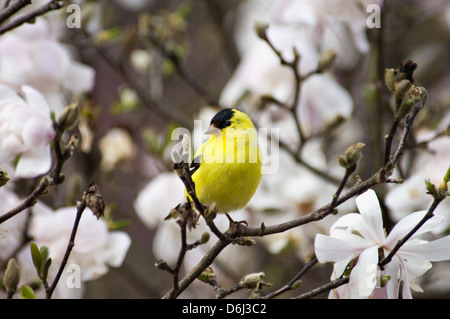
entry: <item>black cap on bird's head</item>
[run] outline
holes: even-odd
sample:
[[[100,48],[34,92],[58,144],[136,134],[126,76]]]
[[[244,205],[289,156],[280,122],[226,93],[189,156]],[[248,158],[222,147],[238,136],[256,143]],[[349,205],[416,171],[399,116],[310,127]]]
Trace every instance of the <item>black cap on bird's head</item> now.
[[[227,108],[220,111],[216,114],[214,116],[211,120],[210,125],[216,127],[214,128],[223,129],[230,126],[231,124],[231,118],[232,118],[234,114],[234,110],[229,108]]]

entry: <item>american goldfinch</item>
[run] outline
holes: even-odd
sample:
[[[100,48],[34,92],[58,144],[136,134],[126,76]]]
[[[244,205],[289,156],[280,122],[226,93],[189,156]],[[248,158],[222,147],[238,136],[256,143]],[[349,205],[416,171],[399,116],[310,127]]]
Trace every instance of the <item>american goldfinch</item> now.
[[[195,188],[198,199],[205,205],[215,203],[219,213],[228,213],[245,207],[254,194],[261,180],[262,153],[258,145],[255,127],[248,115],[235,109],[226,108],[220,111],[211,119],[210,128],[204,133],[211,135],[208,141],[202,144],[195,156],[191,167],[192,179],[195,184]]]

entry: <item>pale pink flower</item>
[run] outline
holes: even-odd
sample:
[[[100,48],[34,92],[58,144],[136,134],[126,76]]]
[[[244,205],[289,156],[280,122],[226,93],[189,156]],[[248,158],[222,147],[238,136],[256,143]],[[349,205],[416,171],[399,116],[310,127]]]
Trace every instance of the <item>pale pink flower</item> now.
[[[68,47],[60,42],[51,32],[47,20],[43,18],[37,18],[34,24],[25,24],[5,34],[0,37],[0,83],[6,84],[18,91],[22,85],[33,86],[42,93],[58,116],[67,103],[64,94],[66,92],[77,94],[89,91],[93,88],[95,72],[92,68],[75,61]]]
[[[51,162],[50,143],[53,139],[55,134],[50,116],[50,109],[45,99],[38,91],[31,87],[27,86],[22,86],[23,98],[6,86],[0,85],[0,163],[7,164],[17,156],[20,155],[16,168],[15,177],[30,178],[46,173],[51,168]]]
[[[93,214],[91,210],[87,208],[83,213],[78,228],[75,240],[75,244],[70,255],[68,264],[77,264],[81,269],[81,280],[85,281],[97,279],[107,273],[110,267],[120,267],[122,264],[131,243],[129,235],[122,231],[109,231],[106,223],[104,219],[97,219]],[[66,250],[73,227],[77,211],[77,207],[64,207],[54,211],[40,203],[33,208],[33,215],[30,225],[29,233],[38,246],[44,245],[49,248],[50,256],[53,260],[52,264],[54,268],[60,264]]]

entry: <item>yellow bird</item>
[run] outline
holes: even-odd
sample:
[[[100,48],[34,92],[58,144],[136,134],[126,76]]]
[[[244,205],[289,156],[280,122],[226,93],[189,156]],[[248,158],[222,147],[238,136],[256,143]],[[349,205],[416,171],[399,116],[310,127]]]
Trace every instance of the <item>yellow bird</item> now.
[[[227,214],[245,207],[254,194],[260,182],[261,178],[262,154],[258,144],[256,130],[248,115],[235,109],[226,108],[220,111],[211,119],[210,128],[204,133],[211,135],[208,141],[202,144],[195,156],[191,167],[193,180],[195,184],[195,188],[198,199],[205,205],[211,205],[214,201],[219,212]]]

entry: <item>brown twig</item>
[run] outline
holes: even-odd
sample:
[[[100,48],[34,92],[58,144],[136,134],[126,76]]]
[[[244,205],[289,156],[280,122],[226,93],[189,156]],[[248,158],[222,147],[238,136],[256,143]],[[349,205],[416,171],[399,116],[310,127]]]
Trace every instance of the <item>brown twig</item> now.
[[[4,34],[4,33],[22,25],[23,24],[34,20],[34,19],[51,11],[57,10],[63,7],[65,3],[60,0],[53,0],[31,12],[25,15],[19,17],[4,25],[0,27],[0,34]]]
[[[2,23],[24,7],[31,4],[31,0],[18,0],[13,3],[14,4],[9,5],[7,1],[5,4],[5,6],[0,12],[0,23]]]

